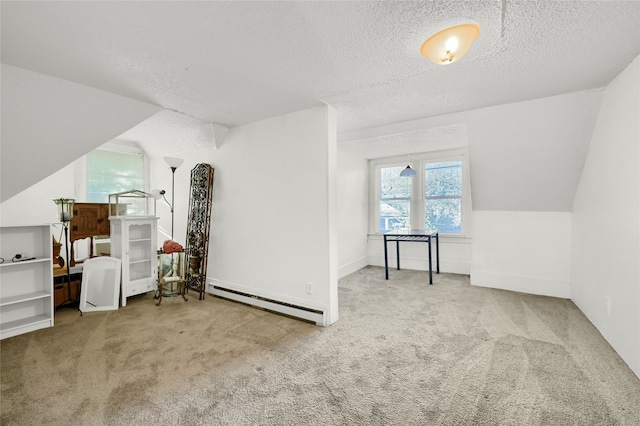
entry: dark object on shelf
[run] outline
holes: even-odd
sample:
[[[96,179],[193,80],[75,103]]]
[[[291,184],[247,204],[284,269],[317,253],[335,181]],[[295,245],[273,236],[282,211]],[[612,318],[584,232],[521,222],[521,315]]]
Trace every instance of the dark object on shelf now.
[[[23,254],[17,254],[13,257],[12,262],[19,262],[31,260],[37,259],[34,257],[27,257],[27,255]]]
[[[212,201],[214,170],[209,164],[199,163],[191,170],[191,183],[189,209],[187,228],[185,254],[188,264],[185,271],[186,289],[199,292],[199,300],[203,300],[206,287],[206,276],[207,268],[210,222],[210,216]]]
[[[52,235],[53,260],[54,264],[57,264],[60,268],[64,267],[65,263],[64,257],[60,256],[60,255],[62,244],[56,240],[54,236]]]

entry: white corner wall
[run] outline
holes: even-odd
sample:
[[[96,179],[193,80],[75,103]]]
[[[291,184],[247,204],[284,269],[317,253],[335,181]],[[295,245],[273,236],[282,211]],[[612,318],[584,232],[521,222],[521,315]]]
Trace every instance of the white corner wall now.
[[[571,291],[572,299],[633,371],[640,377],[640,57],[638,57],[607,87],[595,127],[582,175],[573,205],[573,220],[571,268]]]
[[[471,283],[473,285],[565,298],[570,298],[570,290],[571,212],[524,212],[502,211],[475,211],[473,215],[473,237]]]
[[[322,310],[327,313],[326,326],[338,320],[337,279],[336,208],[336,125],[335,110],[327,105],[268,119],[231,129],[221,147],[210,155],[215,170],[211,238],[209,253],[208,275],[213,285],[300,306]]]
[[[337,221],[338,245],[338,277],[341,278],[358,270],[368,265],[367,252],[368,208],[368,183],[369,173],[368,160],[344,153],[338,152],[337,161],[337,207],[338,212]]]
[[[475,285],[564,298],[571,298],[570,275],[571,239],[572,220],[571,213],[573,200],[604,91],[596,90],[578,92],[470,111],[468,128],[473,204],[473,238],[471,284]]]

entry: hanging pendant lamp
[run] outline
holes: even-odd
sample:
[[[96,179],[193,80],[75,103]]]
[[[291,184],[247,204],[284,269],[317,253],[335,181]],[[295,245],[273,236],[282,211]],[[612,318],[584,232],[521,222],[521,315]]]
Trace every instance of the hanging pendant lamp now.
[[[410,165],[406,165],[408,166],[403,170],[401,171],[400,176],[403,177],[414,177],[417,175],[416,171],[411,168]]]

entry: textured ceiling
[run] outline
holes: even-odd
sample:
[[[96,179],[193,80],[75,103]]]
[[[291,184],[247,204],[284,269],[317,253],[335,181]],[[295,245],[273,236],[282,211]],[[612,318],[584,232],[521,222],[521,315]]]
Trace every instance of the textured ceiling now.
[[[339,132],[343,132],[465,110],[605,86],[640,53],[640,1],[536,1],[482,0],[478,1],[334,2],[114,2],[102,1],[80,2],[1,2],[1,59],[4,63],[69,80],[160,106],[187,119],[162,120],[165,129],[159,131],[150,123],[125,138],[150,139],[171,136],[175,150],[175,134],[197,134],[196,139],[182,138],[181,144],[192,149],[202,144],[211,122],[230,127],[326,103],[337,108]],[[421,44],[434,30],[470,19],[481,25],[481,35],[463,60],[447,66],[436,65],[417,54]],[[198,119],[203,121],[204,130],[194,131]]]

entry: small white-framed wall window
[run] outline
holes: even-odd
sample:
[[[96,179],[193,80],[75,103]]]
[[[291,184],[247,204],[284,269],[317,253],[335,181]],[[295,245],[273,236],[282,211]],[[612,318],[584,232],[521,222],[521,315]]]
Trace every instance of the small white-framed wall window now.
[[[457,235],[462,236],[470,234],[471,197],[468,157],[466,148],[432,153],[412,154],[409,159],[407,156],[376,159],[370,161],[372,181],[370,187],[372,192],[370,209],[371,213],[370,233],[381,233],[401,229],[437,230],[443,235]],[[400,173],[409,163],[416,172],[416,177],[401,177]]]
[[[79,196],[81,202],[109,203],[109,194],[128,191],[137,189],[148,193],[148,161],[143,150],[133,144],[110,142],[88,153],[76,165],[76,192]],[[128,214],[144,214],[147,206],[141,204],[138,206],[134,205],[128,206]]]

